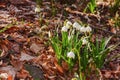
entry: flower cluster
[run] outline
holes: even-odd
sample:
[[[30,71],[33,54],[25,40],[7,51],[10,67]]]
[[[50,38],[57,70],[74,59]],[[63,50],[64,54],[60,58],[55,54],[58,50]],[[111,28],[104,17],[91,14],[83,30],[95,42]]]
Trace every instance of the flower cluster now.
[[[92,67],[96,68],[97,71],[99,67],[100,68],[104,65],[105,55],[106,57],[111,47],[106,48],[107,44],[111,38],[110,38],[107,40],[101,40],[101,42],[97,40],[96,41],[95,43],[89,40],[91,40],[93,38],[91,37],[92,33],[91,35],[92,28],[88,25],[86,26],[79,23],[80,22],[75,22],[73,23],[69,21],[65,21],[64,25],[61,30],[61,34],[59,36],[58,34],[52,38],[51,39],[52,46],[56,54],[57,60],[58,58],[58,63],[61,63],[61,60],[63,60],[68,63],[69,69],[72,69],[77,62],[78,64],[79,77],[77,77],[81,80],[86,78],[88,71],[86,70],[90,69],[92,70],[90,66],[91,66],[92,63],[93,65]],[[82,73],[86,73],[85,74],[83,77]],[[89,69],[86,69],[87,68]]]
[[[61,31],[65,32],[69,31],[68,30],[71,26],[77,30],[78,30],[83,33],[87,33],[86,32],[88,33],[92,31],[92,28],[89,26],[86,27],[81,25],[77,22],[75,22],[72,24],[73,23],[69,21],[68,20],[64,26],[63,26]]]
[[[69,21],[65,21],[65,23],[61,30],[63,32],[68,32],[68,30],[70,30],[69,33],[70,34],[66,36],[68,36],[68,40],[70,41],[72,37],[73,38],[73,37],[75,34],[74,35],[75,31],[74,33],[75,30],[81,33],[89,33],[93,30],[92,29],[90,26],[84,27],[86,26],[79,24],[81,23],[75,22],[72,24],[73,23]],[[85,36],[81,38],[82,44],[83,45],[84,45],[88,44],[89,40],[88,42],[87,37],[86,38]],[[75,57],[75,56],[74,52],[68,52],[67,55],[68,58],[74,59]],[[71,31],[71,32],[70,33],[70,31]],[[74,39],[72,39],[72,40],[73,40]]]
[[[80,54],[79,55],[80,49],[81,49],[89,45],[89,39],[91,34],[90,33],[92,30],[90,26],[88,26],[86,27],[78,22],[76,22],[72,23],[72,22],[67,20],[66,22],[65,20],[63,27],[61,29],[61,36],[58,35],[53,37],[51,40],[52,46],[54,50],[56,53],[56,55],[58,59],[58,61],[65,60],[68,64],[70,69],[71,68],[74,66],[76,60],[81,58],[78,58]],[[80,60],[79,61],[80,63]]]
[[[91,32],[92,30],[90,26],[84,27],[84,26],[80,28],[80,32],[86,33],[87,32]]]

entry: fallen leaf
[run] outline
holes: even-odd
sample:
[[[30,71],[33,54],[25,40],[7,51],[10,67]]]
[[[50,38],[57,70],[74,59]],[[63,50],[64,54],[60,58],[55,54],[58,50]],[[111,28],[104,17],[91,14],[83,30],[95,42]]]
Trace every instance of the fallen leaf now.
[[[62,68],[67,71],[69,70],[69,65],[64,61],[62,61]]]
[[[117,32],[115,28],[113,27],[112,26],[111,31],[112,33],[116,34]]]
[[[28,70],[30,74],[33,78],[35,80],[44,80],[44,77],[42,69],[40,69],[40,68],[30,64],[25,64],[26,71],[27,70]]]
[[[13,60],[10,61],[11,65],[15,67],[14,68],[18,71],[22,69],[23,67],[24,62],[22,61],[13,59]]]
[[[41,49],[40,46],[35,43],[33,43],[32,45],[31,43],[30,49],[31,51],[37,54]]]
[[[7,77],[9,78],[6,80],[13,80],[12,76],[11,75]]]
[[[106,71],[104,75],[106,79],[107,78],[110,78],[111,76],[111,72],[110,71]]]
[[[2,8],[6,7],[5,3],[0,3],[0,9],[2,6]]]
[[[54,63],[56,67],[60,73],[64,73],[63,69],[60,65],[59,66],[57,62],[54,62]]]
[[[26,80],[27,77],[30,77],[29,72],[27,70],[23,69],[22,69],[18,72],[17,72],[16,76],[19,80],[20,79]]]
[[[20,61],[28,61],[34,59],[35,57],[29,55],[23,52],[21,52],[21,56]]]
[[[15,79],[15,76],[17,72],[15,68],[9,65],[5,67],[1,67],[0,70],[1,71],[6,71],[8,74],[12,76],[13,80]]]

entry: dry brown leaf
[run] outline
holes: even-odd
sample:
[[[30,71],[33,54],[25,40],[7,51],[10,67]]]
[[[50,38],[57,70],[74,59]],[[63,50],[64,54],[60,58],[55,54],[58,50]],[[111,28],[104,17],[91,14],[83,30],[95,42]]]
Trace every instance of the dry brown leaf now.
[[[28,77],[30,77],[29,72],[23,69],[22,69],[18,72],[17,73],[16,77],[19,79],[24,79],[24,80]]]
[[[68,71],[69,67],[69,65],[64,61],[62,61],[62,68],[67,71]]]
[[[14,60],[11,60],[12,67],[13,65],[15,69],[19,71],[20,70],[24,67],[23,66],[24,62],[18,60],[12,59]]]
[[[20,45],[18,44],[14,44],[11,46],[11,50],[12,49],[14,53],[20,53]]]
[[[15,26],[12,26],[5,31],[7,33],[11,33],[15,32],[19,30],[19,28]]]
[[[12,76],[13,80],[14,80],[16,73],[17,73],[15,68],[11,66],[7,65],[9,66],[3,67],[2,68],[1,66],[0,71],[5,71],[10,75]]]
[[[21,52],[20,62],[21,61],[28,61],[34,59],[35,57],[29,55],[23,52]]]
[[[106,71],[104,75],[106,79],[107,78],[110,78],[111,76],[111,72],[110,71]]]
[[[55,66],[58,70],[60,73],[64,73],[63,69],[60,65],[59,66],[57,62],[54,62]]]
[[[12,76],[10,75],[9,75],[7,80],[14,80]]]
[[[6,7],[5,3],[0,3],[0,8],[2,8]]]
[[[112,26],[111,31],[112,33],[116,34],[117,32],[115,28],[113,27]]]
[[[39,51],[43,49],[43,47],[41,47],[37,44],[36,43],[32,43],[30,47],[30,50],[35,53],[37,54]]]

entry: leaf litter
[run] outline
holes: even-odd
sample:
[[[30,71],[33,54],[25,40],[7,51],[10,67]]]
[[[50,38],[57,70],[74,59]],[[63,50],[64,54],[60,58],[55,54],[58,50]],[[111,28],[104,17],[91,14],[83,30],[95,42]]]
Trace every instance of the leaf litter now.
[[[62,65],[59,65],[54,52],[50,45],[48,45],[48,31],[52,32],[52,34],[55,30],[57,25],[59,27],[63,22],[66,18],[66,16],[71,20],[73,21],[78,20],[88,23],[92,26],[96,32],[96,34],[94,34],[93,40],[93,42],[97,35],[98,36],[104,37],[112,35],[118,35],[119,31],[112,27],[109,23],[109,15],[104,15],[110,12],[106,11],[101,11],[101,15],[100,16],[87,13],[83,13],[79,11],[82,10],[82,7],[78,7],[77,3],[73,3],[72,8],[71,6],[67,6],[64,4],[65,2],[61,0],[60,3],[55,3],[56,8],[59,10],[55,13],[57,13],[53,18],[52,12],[51,5],[50,1],[43,1],[43,3],[41,7],[42,16],[42,20],[39,21],[38,16],[34,11],[36,4],[33,0],[10,0],[4,1],[2,0],[0,3],[0,24],[1,22],[0,29],[0,51],[1,53],[0,58],[1,62],[0,67],[0,74],[6,73],[9,76],[8,80],[21,80],[19,79],[28,80],[34,80],[38,79],[47,80],[71,80],[74,74],[73,73],[77,71],[77,64],[75,65],[74,70],[74,71],[70,73],[70,71],[68,74],[68,67],[67,63],[63,62],[62,61]],[[101,69],[102,77],[106,80],[115,79],[119,79],[120,77],[120,66],[119,62],[120,60],[119,58],[115,60],[114,60],[109,63],[108,63]],[[108,58],[120,52],[120,46],[109,55],[108,54]],[[112,39],[111,44],[114,44],[114,42],[119,42],[119,37]],[[12,24],[9,28],[5,28],[8,24]],[[107,6],[106,5],[103,10],[107,10]],[[1,29],[5,29],[2,32]],[[23,19],[25,21],[20,21]],[[105,31],[108,30],[108,32]],[[106,27],[103,26],[108,26]]]

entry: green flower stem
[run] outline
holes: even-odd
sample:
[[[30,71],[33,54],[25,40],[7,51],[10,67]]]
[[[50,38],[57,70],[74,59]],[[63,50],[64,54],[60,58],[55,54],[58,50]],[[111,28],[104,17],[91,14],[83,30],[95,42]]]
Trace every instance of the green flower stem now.
[[[76,52],[78,57],[79,69],[79,74],[80,80],[82,80],[82,75],[81,72],[82,74],[81,69],[81,62],[80,58],[81,60],[80,53],[78,52],[79,51],[75,49]]]

